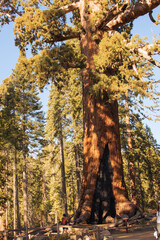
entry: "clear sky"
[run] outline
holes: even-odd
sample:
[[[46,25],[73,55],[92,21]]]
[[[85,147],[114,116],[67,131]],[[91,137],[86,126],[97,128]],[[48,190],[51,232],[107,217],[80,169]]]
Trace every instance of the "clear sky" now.
[[[0,35],[0,85],[2,82],[2,80],[9,76],[14,68],[18,58],[19,52],[18,48],[14,46],[14,39],[13,30],[14,24],[4,26],[1,30]],[[151,44],[152,42],[153,34],[158,35],[160,34],[160,25],[156,26],[151,22],[148,15],[144,15],[146,16],[141,17],[134,21],[134,23],[133,34],[137,33],[142,37],[147,36],[150,42]],[[159,144],[160,144],[160,122],[150,121],[146,120],[145,123],[146,124],[150,127],[153,134],[153,135]],[[43,106],[44,111],[47,111],[48,91],[44,89],[44,93],[40,94],[41,100],[42,101],[44,108]],[[156,68],[155,68],[154,72],[156,79],[160,78],[160,69]],[[160,7],[157,7],[153,12],[153,16],[156,20],[156,15],[160,13]]]

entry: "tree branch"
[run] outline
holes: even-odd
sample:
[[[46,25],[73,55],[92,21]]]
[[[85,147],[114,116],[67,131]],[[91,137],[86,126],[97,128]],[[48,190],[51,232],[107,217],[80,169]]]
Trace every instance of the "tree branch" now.
[[[151,54],[151,48],[152,50],[154,46],[153,44],[147,45],[143,47],[132,48],[130,43],[129,43],[125,45],[128,49],[134,53],[135,53],[144,58],[154,65],[154,66],[158,66],[156,67],[160,68],[160,62],[154,59],[154,58],[150,55],[153,55],[153,54]],[[159,51],[156,51],[158,52],[154,53],[155,56],[155,54],[159,54]]]
[[[154,11],[150,11],[149,14],[150,20],[154,23],[157,21],[153,18],[152,13]]]
[[[77,1],[79,2],[69,4],[65,6],[58,8],[58,11],[61,11],[66,14],[67,13],[71,12],[79,8],[80,6],[80,1]]]
[[[132,48],[131,43],[128,43],[128,44],[124,42],[125,47],[126,47],[131,51],[141,56],[147,60],[155,66],[158,66],[156,67],[160,68],[160,62],[154,59],[151,55],[151,48],[152,50],[154,46],[153,44],[147,45],[143,47],[139,48]],[[118,31],[114,30],[110,30],[106,33],[108,33],[108,36],[112,37],[114,33],[121,34]],[[158,50],[157,52],[153,53],[152,54],[152,55],[156,55],[160,53]],[[159,45],[160,45],[160,44],[156,44]]]
[[[156,67],[160,68],[160,62],[159,62],[152,57],[151,56],[147,51],[146,49],[145,51],[145,47],[143,48],[139,48],[134,50],[134,51],[147,60],[155,66],[158,66]]]
[[[13,22],[15,19],[15,17],[14,17],[10,14],[4,11],[0,11],[0,17],[6,16],[6,17],[11,19]]]
[[[119,16],[112,20],[107,24],[107,27],[111,29],[116,29],[118,27],[128,23],[134,20],[140,16],[142,16],[150,12],[155,8],[160,5],[160,0],[143,0],[143,1],[135,3],[132,7],[128,7],[123,13],[119,14]]]
[[[12,6],[9,1],[3,1],[5,0],[1,1],[0,6],[0,17],[4,17],[3,16],[10,19],[12,20],[10,21],[14,21],[16,17],[16,14],[20,16],[22,15],[22,12],[20,12],[17,10],[18,8],[17,9]]]
[[[56,42],[60,42],[65,41],[71,39],[79,38],[80,36],[80,32],[73,32],[69,34],[64,35],[66,34],[59,34],[58,36],[54,36],[50,41],[46,41],[47,43],[52,44]]]
[[[121,4],[116,4],[113,8],[106,13],[104,17],[97,21],[97,22],[93,28],[92,30],[94,31],[99,28],[103,28],[101,27],[105,25],[104,24],[106,25],[109,22],[115,17],[121,13],[125,11],[125,10],[128,5],[125,3],[126,4],[121,5],[123,4],[119,5]]]

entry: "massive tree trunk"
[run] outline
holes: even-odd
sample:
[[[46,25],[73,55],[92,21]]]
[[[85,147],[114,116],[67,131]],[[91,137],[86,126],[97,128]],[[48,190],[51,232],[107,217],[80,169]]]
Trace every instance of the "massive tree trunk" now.
[[[127,194],[123,178],[123,174],[120,141],[118,115],[118,106],[117,101],[110,103],[108,102],[107,93],[103,91],[103,97],[90,94],[86,92],[84,97],[88,96],[88,104],[84,104],[84,116],[85,120],[84,133],[84,167],[82,187],[81,198],[77,216],[80,221],[85,221],[96,220],[99,222],[103,221],[109,215],[115,217],[115,212],[120,215],[124,214],[133,215],[135,212],[135,206],[128,201]],[[98,201],[97,196],[102,193],[103,192],[105,196],[100,197],[101,205],[99,208],[100,213],[94,213],[97,216],[93,216],[93,208],[96,201]],[[103,185],[104,180],[97,177],[102,174],[106,174],[105,184]],[[104,167],[100,167],[100,164],[104,165]],[[101,187],[97,186],[101,185]]]
[[[98,51],[98,44],[92,38],[90,19],[88,13],[87,5],[85,1],[81,1],[81,7],[80,11],[82,24],[84,32],[81,36],[81,45],[82,53],[87,57],[87,66],[82,72],[83,90],[84,130],[84,168],[82,186],[80,203],[77,211],[76,218],[77,222],[85,222],[96,221],[100,222],[104,221],[107,216],[110,215],[114,217],[116,213],[120,215],[127,214],[130,216],[134,214],[136,207],[128,201],[127,194],[123,178],[123,174],[121,154],[120,139],[119,129],[118,108],[117,101],[109,101],[107,92],[104,88],[100,93],[95,93],[92,91],[92,87],[95,80],[94,74],[95,68],[93,57]],[[98,31],[96,34],[102,39],[103,33],[99,32]],[[99,211],[94,211],[97,207],[97,202]],[[105,192],[102,197],[101,192]]]

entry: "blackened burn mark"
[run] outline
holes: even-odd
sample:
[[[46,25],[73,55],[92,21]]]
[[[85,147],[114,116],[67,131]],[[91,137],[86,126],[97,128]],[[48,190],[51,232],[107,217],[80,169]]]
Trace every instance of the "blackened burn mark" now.
[[[109,157],[109,151],[108,144],[106,144],[104,151],[103,158],[100,163],[99,171],[96,184],[96,188],[93,201],[91,216],[90,221],[92,223],[104,223],[107,216],[110,216],[114,218],[116,214],[115,205],[115,199],[113,193],[112,184],[112,180],[113,172],[111,164]]]

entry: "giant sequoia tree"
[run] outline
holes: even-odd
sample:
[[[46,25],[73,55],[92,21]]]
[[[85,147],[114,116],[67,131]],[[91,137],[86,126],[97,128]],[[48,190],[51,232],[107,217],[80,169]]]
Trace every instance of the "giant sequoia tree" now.
[[[109,215],[114,217],[116,213],[120,215],[126,213],[130,216],[135,213],[136,207],[128,201],[127,194],[123,179],[118,117],[118,98],[129,89],[137,95],[141,92],[142,95],[146,96],[145,92],[149,87],[149,82],[142,79],[150,69],[144,69],[140,62],[144,58],[152,64],[159,65],[150,55],[160,50],[154,45],[150,46],[146,46],[144,42],[136,39],[130,40],[130,36],[122,30],[124,26],[140,16],[150,13],[150,17],[153,9],[160,5],[160,0],[123,1],[117,0],[75,0],[31,1],[14,1],[14,6],[11,7],[10,1],[6,1],[1,5],[2,19],[15,19],[16,44],[23,50],[29,42],[32,48],[32,52],[36,55],[42,50],[41,54],[36,56],[32,59],[34,67],[34,72],[41,88],[49,79],[55,80],[55,73],[62,72],[69,68],[78,67],[82,69],[83,105],[84,139],[84,168],[81,192],[81,197],[76,217],[77,221],[85,221],[97,220],[101,222]],[[82,58],[78,54],[74,54],[66,40],[75,38],[80,41],[81,53],[84,57],[85,61],[81,62]],[[72,13],[71,21],[66,21],[67,13]],[[18,3],[22,4],[18,11]],[[8,10],[6,3],[10,3]],[[16,13],[20,16],[16,18]]]

